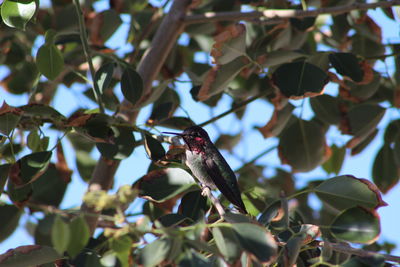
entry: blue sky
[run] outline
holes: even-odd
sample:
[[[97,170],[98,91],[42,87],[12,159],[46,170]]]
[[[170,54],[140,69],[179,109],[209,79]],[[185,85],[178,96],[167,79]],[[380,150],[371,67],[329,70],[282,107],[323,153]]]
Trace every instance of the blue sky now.
[[[256,101],[249,105],[241,125],[232,114],[220,120],[216,124],[223,133],[234,134],[243,131],[244,139],[234,150],[234,155],[248,160],[267,148],[277,145],[277,139],[263,139],[260,133],[251,129],[255,126],[262,126],[268,121],[273,111],[271,106],[261,101]],[[398,207],[400,207],[400,186],[398,186],[382,197],[389,205],[378,210],[381,217],[382,229],[381,239],[400,244],[400,236],[392,233],[398,233]],[[372,164],[378,150],[382,143],[383,129],[381,130],[373,143],[360,155],[353,157],[347,156],[341,174],[351,174],[357,177],[370,179]],[[144,148],[140,147],[127,159],[123,161],[117,172],[114,190],[123,184],[131,184],[145,173],[150,162],[147,158]],[[53,104],[59,111],[68,116],[72,112],[79,107],[90,108],[95,108],[95,104],[89,104],[83,95],[84,86],[75,86],[69,89],[61,86]],[[193,101],[189,93],[190,85],[186,83],[182,83],[177,87],[181,98],[181,106],[186,109],[193,121],[200,123],[208,119],[211,115],[210,110],[204,105]],[[74,175],[61,208],[71,208],[79,206],[87,186],[78,176]],[[368,11],[382,28],[385,42],[399,42],[399,25],[388,19],[379,11]],[[33,240],[25,229],[24,224],[28,221],[25,215],[20,222],[20,227],[10,238],[0,244],[0,253],[20,245],[32,244]],[[126,39],[122,35],[129,26],[129,17],[123,16],[124,23],[108,43],[109,47],[118,49],[118,53],[122,53],[126,49],[130,49],[122,42]],[[296,175],[296,183],[301,186],[311,179],[327,178],[326,172],[319,168],[309,173]],[[0,96],[0,103],[4,100],[11,105],[24,105],[27,101],[27,96],[16,97],[6,93],[2,90]],[[257,162],[272,167],[282,166],[275,150]],[[348,138],[340,136],[337,130],[332,129],[329,133],[328,144],[344,145]],[[377,128],[384,129],[387,122],[400,117],[398,111],[392,109],[387,111],[384,118]],[[231,100],[229,96],[225,96],[216,108],[212,110],[214,115],[229,109]],[[70,168],[74,166],[73,152],[68,142],[64,142],[65,151]],[[241,162],[224,151],[222,151],[233,169],[239,167]],[[139,124],[144,122],[148,117],[151,108],[147,107],[141,112],[138,120]],[[206,129],[214,141],[218,134],[215,126],[209,124]],[[141,201],[136,201],[130,206],[130,211],[141,211]],[[311,113],[306,99],[304,107],[303,117],[307,118]],[[335,94],[335,86],[328,86],[327,92]],[[394,65],[393,60],[387,59],[387,65],[390,69]],[[5,69],[0,66],[0,78],[6,75]],[[186,112],[179,108],[177,115],[185,116]],[[382,64],[378,66],[378,70],[384,72],[386,67]],[[208,55],[198,55],[198,59],[208,59]],[[295,106],[301,106],[301,101],[294,101]],[[43,39],[38,39],[37,48],[42,43]],[[185,75],[179,80],[190,80]],[[317,201],[312,201],[311,205],[318,206]],[[98,157],[98,153],[93,152],[94,159]],[[302,111],[298,108],[294,111],[298,114]],[[184,36],[180,41],[185,42]],[[400,248],[395,252],[399,254]],[[116,87],[116,92],[120,91]]]

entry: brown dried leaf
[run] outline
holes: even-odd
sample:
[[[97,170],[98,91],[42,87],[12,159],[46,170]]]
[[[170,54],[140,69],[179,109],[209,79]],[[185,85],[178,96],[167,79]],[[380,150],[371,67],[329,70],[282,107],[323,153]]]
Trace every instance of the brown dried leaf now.
[[[0,109],[0,116],[6,114],[11,113],[19,116],[23,114],[23,110],[22,110],[19,108],[10,106],[4,101],[3,100],[3,104],[1,108]]]

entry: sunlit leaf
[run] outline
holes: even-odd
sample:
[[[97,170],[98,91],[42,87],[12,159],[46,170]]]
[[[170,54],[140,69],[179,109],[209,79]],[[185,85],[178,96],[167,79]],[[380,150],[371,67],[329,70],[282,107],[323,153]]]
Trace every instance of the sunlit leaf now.
[[[356,206],[360,206],[372,209],[387,205],[382,199],[381,195],[377,187],[369,181],[365,179],[356,178],[349,175],[344,175],[331,178],[323,182],[313,189],[313,190],[320,199],[336,209],[342,210]]]
[[[378,214],[374,211],[358,207],[353,207],[342,212],[336,217],[330,228],[331,233],[339,240],[347,241],[357,243],[363,243],[368,244],[372,243],[378,239],[380,232],[380,222]]]
[[[33,0],[18,1],[12,0],[4,0],[1,7],[1,16],[4,22],[7,26],[17,28],[23,30],[25,30],[26,25],[35,13],[37,6],[37,2]]]
[[[165,150],[162,145],[157,139],[153,138],[150,134],[144,133],[142,135],[144,139],[144,143],[146,152],[147,154],[152,160],[156,161],[162,158],[165,154]]]
[[[108,63],[104,65],[103,65],[99,68],[95,74],[94,81],[96,82],[101,93],[103,94],[108,87],[109,87],[113,76],[114,68],[114,64],[112,63]]]

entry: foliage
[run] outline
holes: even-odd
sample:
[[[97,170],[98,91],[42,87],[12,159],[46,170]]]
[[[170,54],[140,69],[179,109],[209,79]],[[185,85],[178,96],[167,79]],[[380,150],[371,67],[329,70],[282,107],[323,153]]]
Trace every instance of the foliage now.
[[[381,230],[378,208],[387,205],[380,196],[398,184],[400,176],[400,120],[393,120],[384,125],[380,124],[385,113],[400,106],[400,60],[396,56],[392,75],[378,72],[378,62],[399,53],[399,44],[386,45],[382,39],[382,30],[370,15],[365,0],[353,1],[359,5],[341,6],[343,1],[300,1],[219,1],[173,1],[172,7],[147,0],[111,1],[109,10],[100,11],[92,6],[107,1],[86,1],[81,8],[78,1],[52,1],[48,7],[32,1],[4,0],[1,7],[2,20],[0,42],[2,50],[0,61],[7,74],[2,77],[1,85],[9,94],[28,96],[28,102],[20,106],[10,106],[5,100],[0,109],[0,191],[3,201],[0,206],[0,240],[6,239],[15,231],[24,213],[35,226],[33,233],[36,245],[17,247],[0,256],[0,266],[27,266],[55,262],[69,266],[154,266],[158,265],[201,266],[221,265],[250,266],[272,265],[277,266],[384,266],[400,259],[379,252],[390,252],[394,245],[377,241]],[[188,117],[176,115],[183,96],[177,90],[184,74],[191,79],[190,95],[199,105],[216,106],[224,94],[231,97],[231,109],[201,124],[203,126],[233,112],[239,125],[247,106],[254,101],[274,106],[274,112],[262,127],[253,124],[254,133],[278,140],[277,152],[284,168],[276,168],[272,177],[266,166],[257,163],[269,150],[243,165],[236,171],[248,215],[227,211],[224,215],[217,212],[216,203],[203,196],[180,156],[184,148],[176,139],[159,134],[162,127],[182,130],[197,123]],[[384,141],[375,158],[371,176],[373,181],[348,175],[338,175],[349,151],[353,155],[360,153],[374,140],[379,131],[384,131]],[[109,192],[119,162],[138,152],[141,145],[147,153],[139,156],[152,159],[147,173],[129,185],[122,186],[113,194]],[[70,114],[63,114],[52,103],[59,87],[64,86],[75,92],[78,84],[85,87],[85,102],[99,106],[95,109],[81,108]],[[59,209],[73,173],[88,184],[88,193],[83,197],[81,210]],[[123,25],[122,16],[130,20],[126,43],[133,44],[128,51],[118,52],[107,47],[107,40]],[[295,186],[296,172],[311,172],[320,165],[326,173],[326,179],[309,181],[302,189]],[[220,148],[231,152],[248,134],[221,133],[215,144]],[[327,131],[336,128],[350,137],[344,146],[327,139]],[[313,15],[281,18],[284,10],[317,10]],[[63,148],[68,141],[73,147],[74,166],[68,166]],[[395,20],[391,1],[377,2],[389,19]],[[305,102],[311,104],[312,118],[307,120],[296,112]],[[151,103],[151,114],[145,122],[136,120],[138,113]],[[141,214],[128,214],[127,209],[132,202],[143,207]],[[196,55],[210,51],[213,64],[203,63]],[[331,7],[340,12],[321,16],[318,9]],[[311,196],[319,198],[321,206],[318,210],[308,204]],[[241,8],[260,11],[254,18],[240,12]],[[183,29],[188,42],[176,42]],[[351,243],[364,244],[362,249],[349,248]],[[328,84],[335,89],[333,93],[323,93]],[[101,156],[97,162],[91,155],[95,149]],[[221,194],[218,199],[225,206],[230,205]]]

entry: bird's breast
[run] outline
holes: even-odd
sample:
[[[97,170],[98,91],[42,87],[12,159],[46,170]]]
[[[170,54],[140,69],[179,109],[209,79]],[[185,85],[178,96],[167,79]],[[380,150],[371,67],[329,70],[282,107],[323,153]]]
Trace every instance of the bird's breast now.
[[[192,173],[202,184],[206,185],[212,189],[215,189],[215,185],[213,182],[211,178],[208,174],[205,166],[203,157],[202,153],[198,153],[190,151],[191,150],[186,150],[186,156],[185,163],[190,169]]]

